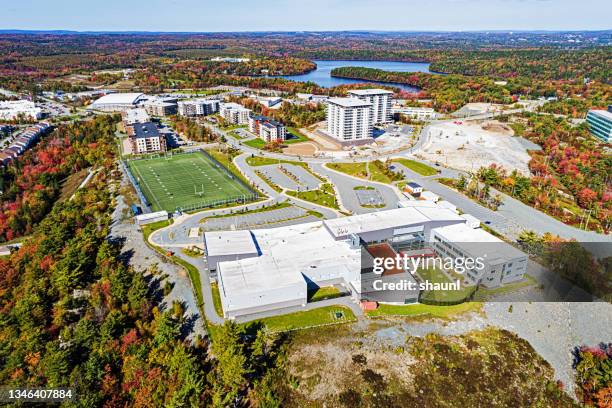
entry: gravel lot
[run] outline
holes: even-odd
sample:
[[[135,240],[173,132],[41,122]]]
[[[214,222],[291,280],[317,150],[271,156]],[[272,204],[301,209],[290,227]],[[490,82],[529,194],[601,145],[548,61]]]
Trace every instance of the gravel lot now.
[[[161,304],[162,308],[170,308],[174,300],[182,302],[185,307],[185,315],[192,329],[187,335],[187,339],[192,339],[197,335],[204,336],[206,332],[197,304],[190,280],[185,270],[177,265],[166,261],[156,252],[145,244],[142,233],[138,229],[138,225],[131,223],[131,218],[123,219],[123,210],[127,207],[120,195],[117,199],[117,206],[113,214],[113,219],[111,227],[111,238],[120,239],[124,241],[122,254],[133,268],[144,273],[147,278],[154,278],[146,271],[155,264],[161,273],[167,275],[167,279],[173,286],[171,292],[163,298]],[[164,283],[151,279],[152,286],[163,287]]]

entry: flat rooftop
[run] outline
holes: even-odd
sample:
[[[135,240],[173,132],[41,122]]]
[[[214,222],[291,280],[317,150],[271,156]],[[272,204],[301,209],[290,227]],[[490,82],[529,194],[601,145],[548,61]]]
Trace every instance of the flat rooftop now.
[[[465,224],[456,224],[433,229],[432,231],[444,238],[444,239],[465,252],[473,256],[483,256],[485,253],[487,262],[496,261],[505,261],[515,259],[521,257],[526,257],[526,254],[482,229],[475,229],[471,228]]]
[[[388,90],[382,89],[358,89],[356,90],[351,90],[347,93],[362,96],[385,95],[393,94],[393,92]]]
[[[607,120],[612,121],[612,112],[610,112],[607,110],[590,110],[589,112],[598,116],[600,116],[607,119]]]
[[[331,98],[326,102],[333,104],[344,107],[368,107],[372,106],[371,103],[362,100],[357,98]]]
[[[135,138],[140,138],[159,137],[160,135],[157,125],[151,122],[146,122],[142,123],[135,123],[130,125],[133,129]]]
[[[104,96],[96,100],[92,105],[113,104],[134,104],[145,94],[141,93],[113,93]]]
[[[241,230],[237,231],[210,231],[204,233],[204,242],[208,256],[214,256],[252,254],[256,255],[258,252],[256,244],[250,231],[246,230]]]
[[[414,208],[399,208],[390,210],[370,213],[347,217],[332,219],[323,221],[329,229],[332,235],[336,238],[352,234],[356,234],[385,229],[390,228],[397,228],[408,225],[426,223],[429,219]]]

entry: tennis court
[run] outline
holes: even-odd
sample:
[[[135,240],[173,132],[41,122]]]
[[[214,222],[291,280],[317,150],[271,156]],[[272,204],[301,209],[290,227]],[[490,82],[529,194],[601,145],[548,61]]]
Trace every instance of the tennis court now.
[[[255,194],[225,168],[200,151],[128,161],[129,169],[154,211],[165,210],[170,212],[180,209],[185,211],[225,204],[231,202],[252,200]]]

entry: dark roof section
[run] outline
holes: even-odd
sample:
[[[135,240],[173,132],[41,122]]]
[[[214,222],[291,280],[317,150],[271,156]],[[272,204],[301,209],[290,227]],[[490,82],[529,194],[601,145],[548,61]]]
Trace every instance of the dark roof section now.
[[[160,135],[157,125],[151,122],[147,122],[143,123],[136,123],[132,125],[134,132],[134,137],[139,138],[159,137]]]

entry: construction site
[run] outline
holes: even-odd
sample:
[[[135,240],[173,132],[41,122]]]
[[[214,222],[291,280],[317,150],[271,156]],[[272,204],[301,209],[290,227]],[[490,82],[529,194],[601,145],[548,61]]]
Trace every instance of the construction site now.
[[[446,166],[466,171],[475,171],[484,166],[488,168],[492,163],[511,171],[516,170],[525,175],[529,175],[528,165],[530,158],[525,143],[515,136],[513,130],[506,125],[497,121],[488,121],[468,122],[457,120],[458,121],[437,124],[430,127],[418,156],[430,161],[440,163]]]

